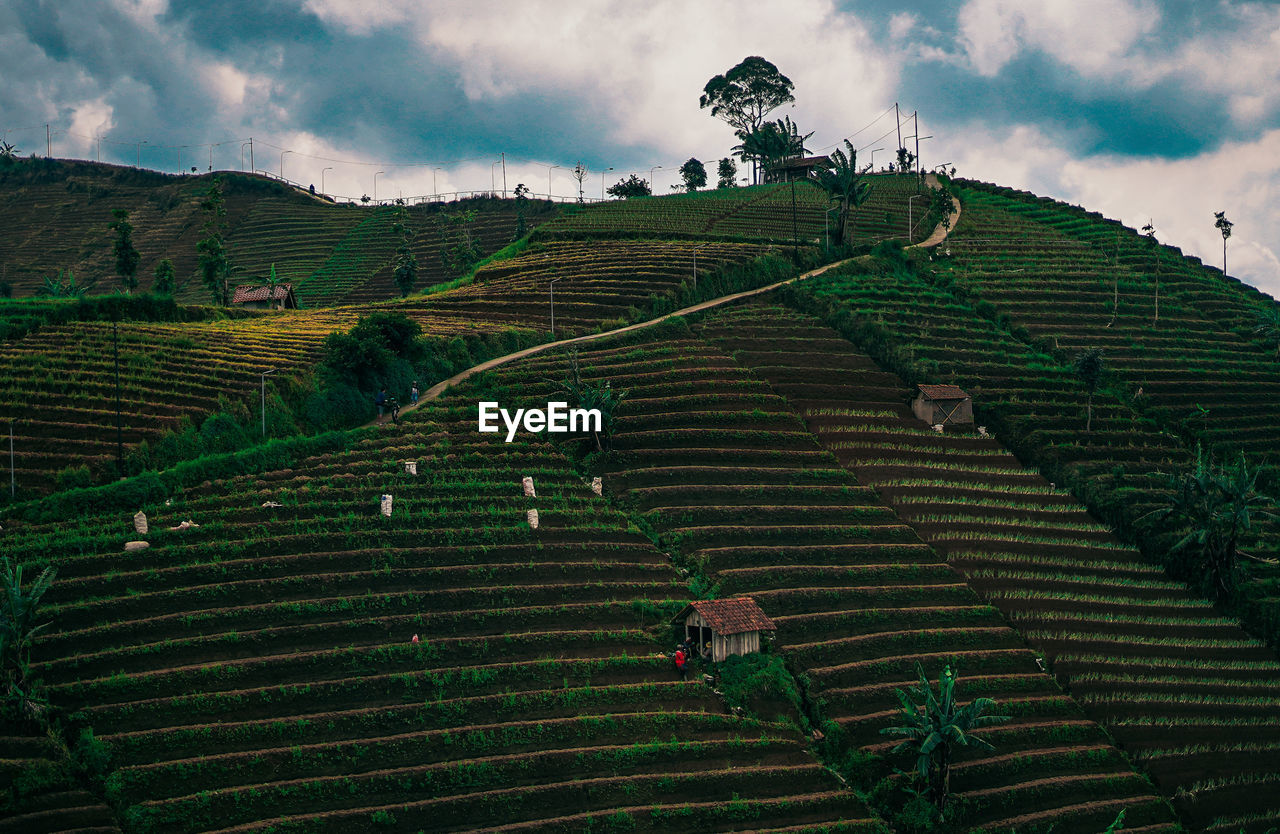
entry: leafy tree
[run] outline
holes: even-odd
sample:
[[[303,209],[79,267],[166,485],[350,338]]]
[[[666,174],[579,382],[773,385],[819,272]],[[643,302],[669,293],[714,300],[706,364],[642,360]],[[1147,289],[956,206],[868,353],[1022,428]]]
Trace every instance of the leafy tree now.
[[[518,183],[514,191],[515,204],[517,221],[514,239],[519,240],[527,234],[528,230],[526,216],[529,204],[529,188],[522,183]]]
[[[571,408],[598,409],[601,415],[601,431],[591,431],[597,452],[609,450],[616,426],[617,411],[629,391],[612,389],[610,381],[605,381],[603,385],[582,380],[577,353],[575,349],[571,354],[570,372],[566,379],[557,383],[558,387],[565,392]]]
[[[231,300],[231,282],[232,266],[230,256],[225,245],[226,211],[221,177],[215,177],[200,207],[204,214],[203,232],[205,237],[196,244],[198,256],[198,269],[214,305],[227,306]]]
[[[1216,465],[1199,446],[1195,469],[1174,479],[1174,488],[1168,504],[1143,516],[1174,523],[1182,536],[1171,548],[1175,571],[1199,583],[1222,602],[1228,602],[1236,590],[1239,568],[1239,541],[1252,527],[1254,518],[1275,515],[1269,508],[1275,501],[1257,491],[1257,482],[1261,468],[1250,468],[1242,452],[1232,466]]]
[[[1273,305],[1258,313],[1254,332],[1263,338],[1264,342],[1271,344],[1275,347],[1277,359],[1280,359],[1280,306]]]
[[[766,115],[780,105],[794,101],[794,86],[790,79],[780,73],[776,66],[760,56],[749,56],[722,75],[717,75],[708,81],[700,98],[700,109],[710,107],[712,116],[721,119],[731,126],[740,137],[753,133],[762,123]]]
[[[436,215],[435,220],[442,244],[440,256],[442,264],[447,274],[456,278],[465,275],[481,260],[482,256],[474,228],[477,212],[473,209],[453,213],[443,212]]]
[[[416,283],[418,275],[418,266],[416,256],[412,249],[412,242],[413,236],[407,224],[407,211],[401,207],[397,220],[393,225],[393,232],[398,235],[400,239],[393,265],[393,276],[396,287],[403,297],[407,297]]]
[[[679,173],[684,183],[685,190],[690,193],[705,186],[707,182],[707,172],[705,166],[700,160],[691,157],[679,168]]]
[[[616,197],[626,199],[639,196],[650,196],[652,192],[648,181],[632,173],[629,178],[620,181],[607,189],[607,193]]]
[[[162,295],[172,295],[176,288],[176,274],[174,265],[170,259],[166,258],[158,262],[154,270],[152,289],[155,293]]]
[[[584,189],[583,185],[585,178],[589,172],[588,168],[579,160],[572,171],[572,175],[578,183],[578,193],[579,191],[578,202],[584,203]]]
[[[129,211],[118,208],[113,210],[112,214],[115,219],[108,227],[117,233],[113,248],[115,259],[115,269],[123,292],[130,293],[139,286],[136,274],[141,258],[133,243],[132,237],[134,226],[128,222]]]
[[[915,154],[904,147],[899,147],[896,152],[897,158],[897,171],[904,173],[911,173],[915,159]]]
[[[1159,314],[1160,268],[1160,256],[1159,244],[1156,238],[1153,223],[1149,221],[1142,229],[1142,233],[1146,238],[1152,253],[1154,272],[1154,284],[1155,288],[1153,326],[1157,325]]]
[[[1092,400],[1106,370],[1102,351],[1094,348],[1080,352],[1073,361],[1072,368],[1080,382],[1084,385],[1087,393],[1086,422],[1086,433],[1091,432]]]
[[[846,150],[837,149],[828,156],[828,167],[820,168],[816,171],[816,183],[826,191],[831,201],[838,203],[839,209],[837,220],[837,240],[843,244],[851,210],[865,203],[871,191],[871,187],[857,170],[856,163],[856,150],[849,141],[845,140]]]
[[[1215,226],[1220,232],[1223,239],[1224,253],[1223,274],[1227,275],[1227,240],[1231,236],[1234,223],[1226,219],[1224,211],[1214,212],[1215,220]]]
[[[804,143],[813,133],[801,135],[788,116],[783,119],[765,123],[749,133],[738,133],[741,143],[732,149],[745,161],[751,161],[758,164],[758,169],[767,174],[780,162],[786,159],[803,155],[806,151]]]
[[[963,707],[955,697],[956,676],[949,665],[945,667],[939,679],[938,692],[935,697],[921,663],[916,663],[919,682],[907,691],[895,690],[901,705],[899,714],[902,725],[881,729],[881,734],[900,736],[906,738],[893,749],[893,753],[910,751],[916,754],[915,772],[928,785],[930,797],[940,813],[944,809],[949,791],[949,770],[957,747],[973,745],[989,750],[994,749],[988,742],[972,734],[973,730],[1009,720],[1007,716],[984,715],[985,711],[996,706],[993,700],[979,697]]]
[[[49,622],[38,623],[41,599],[57,576],[54,567],[45,567],[27,589],[23,588],[22,565],[13,565],[6,556],[0,568],[0,646],[0,672],[4,677],[6,705],[14,709],[20,718],[37,718],[44,711],[44,701],[37,695],[35,682],[30,679],[30,651],[36,634],[49,626]]]
[[[726,157],[719,160],[717,170],[717,188],[727,188],[736,187],[737,167],[736,163],[730,157]]]

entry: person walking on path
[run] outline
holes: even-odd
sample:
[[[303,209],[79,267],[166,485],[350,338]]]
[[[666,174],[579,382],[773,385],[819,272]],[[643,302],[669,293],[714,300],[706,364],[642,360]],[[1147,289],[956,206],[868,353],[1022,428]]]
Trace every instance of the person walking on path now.
[[[420,394],[417,381],[414,381],[413,385],[411,389],[411,405],[417,405]]]
[[[377,408],[377,415],[380,420],[383,417],[387,399],[386,391],[384,387],[377,394],[374,401]]]

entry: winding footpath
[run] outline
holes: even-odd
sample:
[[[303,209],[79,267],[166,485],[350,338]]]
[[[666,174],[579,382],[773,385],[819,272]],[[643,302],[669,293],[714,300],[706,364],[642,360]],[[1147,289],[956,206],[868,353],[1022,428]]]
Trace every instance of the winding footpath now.
[[[792,278],[757,288],[712,299],[649,320],[608,331],[544,343],[483,362],[459,373],[429,388],[421,397],[418,404],[401,407],[400,415],[408,414],[420,404],[438,399],[444,392],[477,374],[513,361],[554,349],[605,339],[651,327],[673,318],[692,314],[770,292],[788,284],[819,275],[831,269],[858,260],[853,258],[827,264]],[[950,224],[939,223],[926,240],[905,248],[932,248],[944,241],[960,217],[961,207],[957,197],[951,196],[954,211]],[[927,174],[925,180],[930,187],[941,187],[935,174]],[[365,425],[384,425],[385,421],[375,420]]]

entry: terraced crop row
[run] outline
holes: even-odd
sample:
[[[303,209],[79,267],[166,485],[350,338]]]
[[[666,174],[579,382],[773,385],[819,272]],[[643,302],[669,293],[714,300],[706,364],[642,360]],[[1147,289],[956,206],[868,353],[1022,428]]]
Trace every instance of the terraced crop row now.
[[[811,183],[801,181],[794,189],[794,214],[791,185],[767,185],[727,189],[593,204],[544,225],[541,235],[607,233],[625,232],[659,236],[748,238],[787,244],[796,238],[808,244],[822,244],[825,232],[824,213],[833,206],[825,193]],[[908,237],[908,199],[917,193],[917,180],[911,176],[871,175],[866,178],[873,185],[869,201],[850,216],[850,233],[854,243],[875,242],[889,237]],[[918,227],[911,236],[917,239],[922,236]],[[917,201],[919,220],[924,210]],[[834,236],[834,214],[829,229]]]
[[[7,529],[3,550],[30,563],[55,563],[60,577],[49,598],[57,627],[39,641],[34,652],[55,703],[89,721],[114,753],[108,789],[131,831],[309,830],[587,830],[602,824],[635,830],[738,829],[874,830],[867,812],[807,751],[786,725],[731,717],[702,682],[679,682],[657,639],[686,593],[663,556],[618,512],[592,493],[564,458],[533,438],[509,444],[476,433],[473,406],[421,408],[408,423],[367,434],[348,453],[303,461],[297,468],[206,485],[164,505],[149,507],[151,550],[122,554],[121,543],[133,535],[127,514]],[[394,495],[391,518],[378,513],[378,495]],[[183,532],[165,529],[188,517],[201,525]],[[405,474],[400,459],[417,459],[420,476]],[[522,495],[523,476],[534,477],[536,498]],[[536,530],[526,520],[529,509],[540,511]]]
[[[1088,714],[1103,725],[1175,801],[1186,822],[1195,829],[1264,831],[1280,821],[1280,717],[1280,663],[1273,652],[1168,578],[1131,547],[1124,546],[1069,495],[1017,461],[997,440],[972,431],[938,433],[911,415],[901,381],[865,373],[841,373],[845,397],[800,407],[807,426],[862,483],[874,486],[894,509],[1025,636]],[[749,309],[715,317],[708,326],[732,334],[732,341],[772,345],[768,355],[739,354],[753,370],[782,393],[830,379],[832,366],[870,366],[870,359],[813,320],[782,309]]]
[[[1144,830],[1173,830],[1170,809],[1038,665],[1022,638],[951,567],[811,436],[792,407],[839,400],[854,377],[885,378],[866,361],[852,366],[820,340],[806,346],[824,366],[823,378],[782,390],[744,366],[775,355],[777,342],[741,333],[735,320],[713,318],[694,335],[579,353],[581,375],[626,391],[606,485],[628,502],[665,549],[673,549],[704,571],[720,595],[751,594],[779,626],[776,644],[811,682],[810,691],[857,749],[884,754],[893,745],[877,732],[894,721],[894,688],[910,685],[918,661],[935,676],[946,662],[958,666],[966,694],[994,696],[1013,721],[984,732],[998,753],[966,755],[951,784],[965,802],[967,823],[991,829],[1098,831],[1124,806],[1131,824]],[[566,373],[566,357],[530,359],[496,374],[497,382],[534,400],[541,395],[540,381]],[[872,414],[883,404],[865,403]]]

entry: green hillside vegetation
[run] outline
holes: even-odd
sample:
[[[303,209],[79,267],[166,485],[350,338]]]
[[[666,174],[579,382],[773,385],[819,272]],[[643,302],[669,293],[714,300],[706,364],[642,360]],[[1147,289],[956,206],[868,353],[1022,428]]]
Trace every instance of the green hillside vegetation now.
[[[807,182],[629,199],[546,214],[529,237],[507,247],[505,204],[477,212],[496,256],[422,294],[393,298],[396,208],[332,207],[255,179],[228,188],[229,242],[243,270],[275,270],[313,306],[295,312],[235,314],[144,299],[6,302],[0,371],[23,495],[3,512],[0,553],[34,574],[56,567],[27,670],[3,669],[10,684],[0,736],[0,831],[416,831],[1103,832],[1123,813],[1125,830],[1154,834],[1187,830],[1262,834],[1280,825],[1280,585],[1276,457],[1280,362],[1258,323],[1275,301],[1133,230],[1073,207],[987,184],[946,182],[964,208],[941,247],[903,249],[935,231],[938,201],[914,177],[877,175],[843,242],[823,240],[828,196]],[[1200,450],[1222,461],[1244,453],[1270,503],[1253,516],[1235,585],[1225,596],[1174,546],[1185,531],[1160,513]],[[390,378],[428,384],[516,348],[646,321],[694,303],[787,280],[838,259],[840,264],[767,293],[571,347],[556,345],[482,372],[391,422],[348,429],[371,411],[368,370],[348,370],[372,321],[416,323],[423,333]],[[932,687],[952,669],[961,700],[994,699],[977,745],[952,745],[942,811],[892,731],[921,669]],[[686,680],[673,667],[674,617],[690,600],[751,596],[777,625],[756,656],[719,665],[696,659]],[[478,400],[516,408],[568,397],[616,402],[605,436],[477,433]],[[934,429],[911,414],[918,383],[955,383],[972,395],[978,425]],[[23,173],[30,214],[65,219],[52,162]],[[338,430],[306,421],[342,374],[357,401]],[[442,267],[430,206],[408,211],[414,253]],[[115,336],[119,337],[127,479],[115,480]],[[271,442],[256,446],[263,370],[285,368],[267,387]],[[1100,348],[1104,369],[1095,391],[1080,378],[1077,356]],[[102,201],[143,200],[146,189],[119,173]],[[12,683],[34,681],[48,714],[15,705]],[[158,178],[153,188],[197,196],[209,181]],[[74,262],[110,272],[105,247]]]

